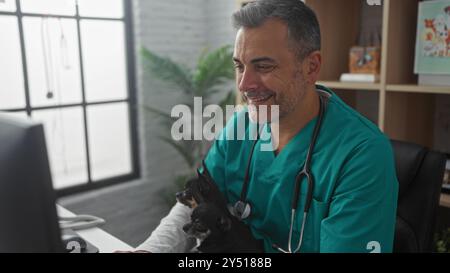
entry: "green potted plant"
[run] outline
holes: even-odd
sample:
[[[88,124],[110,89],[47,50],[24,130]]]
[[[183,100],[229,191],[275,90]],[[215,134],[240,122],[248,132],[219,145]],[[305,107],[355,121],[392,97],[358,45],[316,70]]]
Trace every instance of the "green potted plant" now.
[[[181,103],[188,106],[193,113],[194,101],[194,97],[202,97],[203,106],[207,104],[217,104],[224,109],[226,105],[235,105],[235,91],[229,87],[234,78],[234,65],[232,59],[232,51],[231,46],[227,45],[219,48],[212,51],[204,50],[198,59],[196,66],[192,69],[183,64],[175,62],[167,57],[160,56],[145,48],[141,49],[144,67],[149,74],[159,79],[168,84],[175,86],[175,92],[181,92],[180,100],[177,104]],[[171,117],[170,113],[165,112],[152,106],[144,105],[143,107],[149,112],[159,118],[161,124],[164,129],[159,136],[160,139],[175,149],[184,160],[188,167],[187,173],[175,177],[174,184],[162,193],[162,195],[169,206],[175,204],[175,192],[181,189],[188,178],[194,176],[196,169],[200,164],[205,155],[210,144],[206,141],[196,140],[184,140],[176,141],[172,139],[170,132],[171,126],[176,119]],[[226,94],[221,100],[217,102],[218,93]]]

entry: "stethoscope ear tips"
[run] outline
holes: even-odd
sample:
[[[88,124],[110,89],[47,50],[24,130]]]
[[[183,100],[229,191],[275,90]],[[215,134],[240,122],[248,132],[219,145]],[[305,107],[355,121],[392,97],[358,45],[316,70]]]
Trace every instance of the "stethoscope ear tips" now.
[[[251,212],[251,209],[250,204],[242,201],[237,201],[234,206],[233,208],[234,216],[235,216],[241,220],[248,218]]]

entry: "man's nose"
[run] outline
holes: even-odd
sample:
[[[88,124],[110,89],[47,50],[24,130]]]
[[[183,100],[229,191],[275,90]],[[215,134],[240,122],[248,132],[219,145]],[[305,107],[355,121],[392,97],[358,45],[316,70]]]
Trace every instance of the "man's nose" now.
[[[244,92],[257,89],[259,84],[258,85],[259,80],[256,74],[250,70],[249,69],[245,69],[243,73],[237,77],[238,81],[238,85],[239,91]]]

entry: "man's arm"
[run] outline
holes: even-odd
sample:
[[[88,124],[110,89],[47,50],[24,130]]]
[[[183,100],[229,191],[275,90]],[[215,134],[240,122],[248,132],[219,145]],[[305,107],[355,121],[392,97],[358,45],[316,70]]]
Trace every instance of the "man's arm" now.
[[[320,252],[392,252],[395,226],[398,186],[392,149],[389,141],[383,137],[378,137],[360,144],[349,157],[342,170],[330,204],[328,217],[322,220],[320,238]]]
[[[195,246],[195,240],[188,237],[182,229],[183,225],[190,221],[191,209],[184,205],[176,202],[176,204],[167,216],[161,220],[159,226],[155,229],[147,240],[136,248],[137,252],[142,250],[154,253],[182,253],[187,252]]]

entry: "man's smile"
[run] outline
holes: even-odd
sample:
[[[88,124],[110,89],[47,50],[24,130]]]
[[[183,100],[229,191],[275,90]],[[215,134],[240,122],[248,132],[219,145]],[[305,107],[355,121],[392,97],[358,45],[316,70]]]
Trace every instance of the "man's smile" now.
[[[275,93],[271,92],[245,92],[244,95],[247,100],[248,103],[251,104],[261,104],[267,101],[273,97]]]

